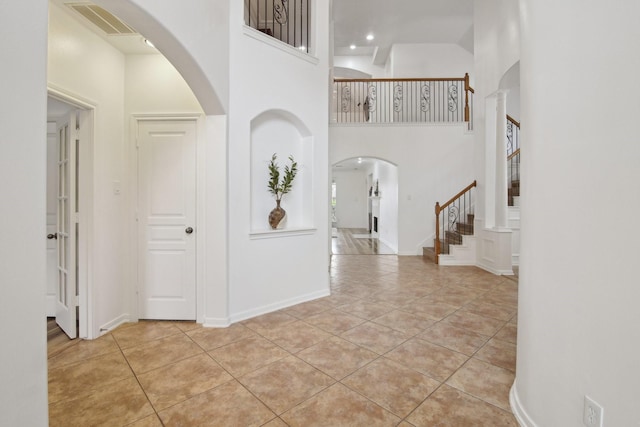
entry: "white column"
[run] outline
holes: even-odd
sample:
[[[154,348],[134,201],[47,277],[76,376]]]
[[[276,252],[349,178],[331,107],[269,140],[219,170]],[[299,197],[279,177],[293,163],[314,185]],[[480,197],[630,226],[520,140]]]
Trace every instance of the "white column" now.
[[[496,117],[496,147],[495,154],[496,158],[495,195],[495,228],[506,228],[508,224],[507,191],[507,157],[506,159],[507,144],[506,129],[507,125],[506,114],[506,99],[507,95],[506,91],[499,91],[497,94]]]

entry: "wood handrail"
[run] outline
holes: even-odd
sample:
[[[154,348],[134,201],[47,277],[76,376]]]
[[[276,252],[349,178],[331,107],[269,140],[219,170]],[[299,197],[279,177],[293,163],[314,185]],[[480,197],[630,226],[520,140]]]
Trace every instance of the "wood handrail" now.
[[[519,122],[513,118],[509,115],[507,114],[506,116],[508,121],[512,122],[514,124],[519,128],[520,128],[520,122]]]
[[[517,155],[520,154],[520,148],[519,148],[507,157],[507,161],[509,161]]]
[[[389,82],[398,81],[402,82],[421,81],[464,81],[464,78],[453,77],[451,78],[381,78],[359,79],[350,79],[334,78],[334,83],[362,82]]]
[[[469,97],[469,93],[470,91],[473,95],[475,92],[470,86],[469,81],[469,74],[465,72],[464,81],[465,96],[464,117],[464,121],[469,123],[470,119],[470,110]]]
[[[436,203],[436,215],[437,215],[443,210],[469,190],[477,185],[477,181],[475,179],[474,181],[445,203],[442,206],[438,203]]]

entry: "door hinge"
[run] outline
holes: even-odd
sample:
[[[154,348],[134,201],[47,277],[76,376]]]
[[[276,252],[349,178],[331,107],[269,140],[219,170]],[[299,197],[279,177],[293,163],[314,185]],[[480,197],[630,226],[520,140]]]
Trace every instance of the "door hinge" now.
[[[77,211],[73,216],[73,220],[75,223],[79,223],[80,221],[79,213]]]

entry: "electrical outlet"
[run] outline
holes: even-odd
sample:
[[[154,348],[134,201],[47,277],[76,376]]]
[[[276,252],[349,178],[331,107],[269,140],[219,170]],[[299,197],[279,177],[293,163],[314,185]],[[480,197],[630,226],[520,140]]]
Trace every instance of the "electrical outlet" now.
[[[590,427],[603,427],[603,408],[597,403],[588,396],[585,395],[584,401],[584,405],[583,422],[585,426]]]

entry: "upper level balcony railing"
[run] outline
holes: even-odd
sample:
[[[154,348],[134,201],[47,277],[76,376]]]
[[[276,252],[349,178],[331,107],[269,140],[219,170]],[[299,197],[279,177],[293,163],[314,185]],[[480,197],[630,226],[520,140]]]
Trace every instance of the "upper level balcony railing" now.
[[[309,52],[310,0],[245,0],[245,24],[281,41],[297,48],[305,52]]]
[[[461,78],[374,79],[335,79],[333,110],[335,122],[340,123],[460,123],[467,122],[470,131],[473,127],[473,90],[469,85],[469,78],[468,74]]]

